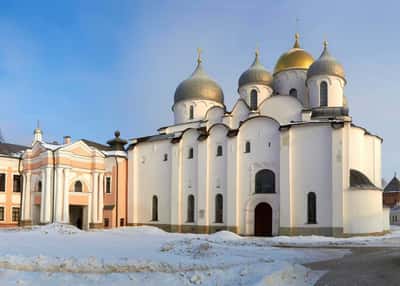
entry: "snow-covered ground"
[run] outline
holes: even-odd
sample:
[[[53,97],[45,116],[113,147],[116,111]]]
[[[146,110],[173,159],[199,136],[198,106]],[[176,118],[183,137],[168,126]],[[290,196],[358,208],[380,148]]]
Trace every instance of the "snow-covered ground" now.
[[[400,230],[396,229],[393,233],[383,237],[370,237],[339,239],[313,236],[305,237],[243,238],[232,233],[223,231],[212,235],[202,235],[167,233],[152,227],[129,227],[112,230],[83,232],[71,226],[55,224],[27,229],[0,230],[0,285],[140,285],[261,285],[313,285],[322,273],[309,270],[300,264],[338,258],[350,252],[346,249],[310,248],[285,248],[273,247],[278,245],[309,246],[383,245],[393,240],[399,243],[400,237]]]

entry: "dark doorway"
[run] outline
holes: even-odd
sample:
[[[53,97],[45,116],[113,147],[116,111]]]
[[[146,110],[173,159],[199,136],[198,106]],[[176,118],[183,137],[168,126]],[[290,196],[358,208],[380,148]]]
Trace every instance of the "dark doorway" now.
[[[83,207],[81,206],[71,206],[69,207],[70,215],[70,224],[75,226],[80,229],[83,229]]]
[[[266,203],[260,203],[256,206],[255,211],[255,228],[254,235],[257,236],[272,236],[272,209],[270,205]]]

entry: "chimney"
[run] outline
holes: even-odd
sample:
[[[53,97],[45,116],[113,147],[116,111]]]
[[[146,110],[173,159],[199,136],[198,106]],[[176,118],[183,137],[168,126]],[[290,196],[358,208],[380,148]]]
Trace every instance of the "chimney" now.
[[[71,142],[71,136],[64,136],[63,139],[63,144],[70,144]]]

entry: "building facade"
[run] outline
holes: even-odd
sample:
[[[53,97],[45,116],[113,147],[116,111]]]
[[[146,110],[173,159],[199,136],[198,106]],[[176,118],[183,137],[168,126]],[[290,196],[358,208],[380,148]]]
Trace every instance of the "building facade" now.
[[[381,138],[354,124],[349,112],[344,91],[346,80],[343,66],[329,53],[326,41],[321,56],[316,60],[302,48],[297,34],[294,46],[279,58],[273,73],[268,72],[260,62],[258,50],[252,65],[239,77],[237,102],[229,112],[225,107],[223,90],[205,71],[199,54],[196,69],[190,77],[178,85],[173,102],[174,124],[159,129],[156,135],[132,139],[126,147],[118,132],[107,146],[86,140],[80,140],[73,143],[67,138],[63,144],[48,144],[41,139],[41,130],[35,130],[35,143],[22,154],[24,191],[21,200],[21,224],[60,222],[71,223],[83,228],[129,225],[154,225],[170,231],[187,232],[212,232],[225,229],[244,235],[319,234],[336,236],[362,234],[383,233],[389,229],[389,210],[382,205],[381,172]]]

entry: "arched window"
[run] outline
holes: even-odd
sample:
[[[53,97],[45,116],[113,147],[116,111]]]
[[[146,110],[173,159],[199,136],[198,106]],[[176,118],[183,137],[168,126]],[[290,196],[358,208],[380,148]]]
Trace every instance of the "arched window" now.
[[[245,146],[245,151],[243,152],[247,153],[250,153],[251,151],[251,145],[249,141],[246,141]]]
[[[42,183],[43,182],[39,181],[37,187],[37,192],[41,192],[42,190]]]
[[[215,222],[218,223],[223,223],[223,197],[221,194],[217,194],[215,198]]]
[[[195,204],[195,200],[193,195],[189,195],[188,197],[187,206],[187,222],[194,222],[194,216]]]
[[[251,89],[250,98],[250,108],[251,110],[255,110],[257,109],[258,101],[258,96],[257,91],[253,89],[252,91]]]
[[[168,155],[166,152],[164,155],[163,161],[168,161]]]
[[[328,106],[328,88],[327,83],[326,81],[322,81],[320,84],[320,106],[324,107],[327,106]]]
[[[152,221],[158,221],[158,198],[155,194],[152,199]]]
[[[266,169],[262,170],[261,170],[256,174],[255,179],[255,192],[258,193],[275,193],[275,175],[273,171]]]
[[[76,181],[74,187],[74,191],[77,192],[82,192],[82,183],[80,181]]]
[[[289,94],[289,95],[294,97],[297,98],[297,89],[294,88],[290,89]]]
[[[193,147],[192,149],[191,147],[188,151],[188,159],[192,159],[194,155]]]
[[[217,156],[222,156],[223,154],[223,147],[220,145],[218,145],[217,148]]]
[[[191,121],[194,117],[194,108],[192,104],[189,109],[189,118]]]
[[[310,192],[307,196],[307,202],[308,214],[308,218],[307,222],[310,224],[316,224],[317,222],[316,218],[317,214],[316,203],[316,195],[314,192]]]

